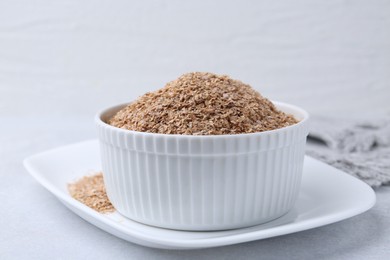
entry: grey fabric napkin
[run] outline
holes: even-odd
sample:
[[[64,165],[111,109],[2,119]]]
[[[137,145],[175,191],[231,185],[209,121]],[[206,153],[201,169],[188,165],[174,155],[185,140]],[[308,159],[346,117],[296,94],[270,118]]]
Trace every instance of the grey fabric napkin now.
[[[390,118],[370,119],[359,121],[321,117],[313,117],[310,122],[311,126],[306,153],[311,156],[325,162],[350,174],[364,181],[371,186],[376,187],[390,183]]]

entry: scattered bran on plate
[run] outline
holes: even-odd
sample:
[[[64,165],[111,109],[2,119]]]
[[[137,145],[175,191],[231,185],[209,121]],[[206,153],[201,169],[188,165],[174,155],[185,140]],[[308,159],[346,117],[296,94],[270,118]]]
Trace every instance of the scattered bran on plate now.
[[[250,86],[239,81],[232,79],[225,75],[221,76],[210,73],[195,72],[185,74],[177,79],[166,84],[166,86],[156,91],[145,94],[115,114],[108,122],[112,126],[129,130],[144,132],[167,134],[198,135],[215,135],[251,133],[272,130],[295,124],[297,120],[292,116],[278,110],[272,102],[262,96]]]
[[[68,190],[71,196],[75,199],[79,201],[89,207],[101,213],[110,213],[115,211],[115,209],[109,200],[107,196],[102,173],[101,172],[91,176],[85,176],[75,182],[68,185]]]

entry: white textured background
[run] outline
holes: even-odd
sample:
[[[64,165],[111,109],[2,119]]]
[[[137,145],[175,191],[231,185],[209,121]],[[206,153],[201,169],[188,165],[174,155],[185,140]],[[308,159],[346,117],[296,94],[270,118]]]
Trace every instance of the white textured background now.
[[[51,116],[72,116],[76,114],[93,115],[97,109],[120,102],[127,102],[148,91],[156,89],[185,72],[197,70],[228,74],[252,85],[268,97],[301,105],[316,114],[336,113],[357,116],[361,113],[390,113],[390,1],[385,0],[281,1],[159,1],[129,1],[91,0],[87,1],[3,0],[0,4],[0,90],[1,106],[0,116],[40,114]],[[75,101],[75,96],[82,96],[92,102]],[[31,109],[26,110],[22,103]]]

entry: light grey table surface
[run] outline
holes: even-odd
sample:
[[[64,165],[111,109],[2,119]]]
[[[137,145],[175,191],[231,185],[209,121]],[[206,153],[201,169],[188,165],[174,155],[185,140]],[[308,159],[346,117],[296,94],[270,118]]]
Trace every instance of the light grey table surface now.
[[[376,190],[377,203],[372,210],[344,221],[315,229],[273,238],[230,246],[202,250],[176,251],[153,249],[135,245],[108,234],[85,221],[67,209],[49,192],[42,187],[27,173],[22,164],[24,158],[35,153],[59,146],[96,137],[92,119],[81,117],[59,118],[6,117],[1,119],[0,138],[0,198],[1,202],[0,227],[0,259],[362,259],[385,259],[390,256],[390,187],[383,187]]]

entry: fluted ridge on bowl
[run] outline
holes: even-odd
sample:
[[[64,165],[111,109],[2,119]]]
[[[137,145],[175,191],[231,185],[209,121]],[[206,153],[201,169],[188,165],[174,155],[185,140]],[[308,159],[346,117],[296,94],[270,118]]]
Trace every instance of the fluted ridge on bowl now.
[[[101,143],[103,154],[111,159],[103,162],[103,169],[109,197],[119,212],[135,220],[140,220],[144,223],[160,226],[162,222],[166,228],[179,228],[188,229],[188,226],[198,227],[199,230],[223,229],[227,226],[242,227],[273,219],[275,215],[281,216],[289,210],[296,198],[302,170],[302,163],[294,163],[296,157],[302,157],[304,153],[304,145],[291,146],[287,149],[278,149],[264,154],[260,152],[242,156],[222,156],[217,159],[188,157],[186,162],[174,157],[166,155],[153,155],[125,150],[105,143]],[[284,179],[280,176],[285,174],[289,177]],[[117,192],[111,194],[112,189]]]

